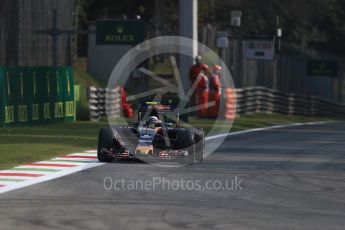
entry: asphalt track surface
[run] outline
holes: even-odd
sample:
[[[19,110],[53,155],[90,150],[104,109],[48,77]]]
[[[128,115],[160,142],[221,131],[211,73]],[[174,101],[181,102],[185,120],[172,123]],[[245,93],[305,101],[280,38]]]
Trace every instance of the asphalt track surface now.
[[[287,229],[345,229],[345,123],[329,123],[331,124],[301,126],[268,130],[232,136],[219,148],[217,152],[201,163],[189,167],[171,168],[164,168],[131,161],[108,164],[70,175],[62,178],[13,191],[0,195],[0,230],[13,229],[164,229]],[[191,184],[187,185],[187,181],[202,186],[208,181],[218,181],[203,189]],[[126,187],[134,183],[138,183],[136,188]],[[216,187],[225,183],[227,187],[223,189]],[[157,183],[154,190],[149,181]],[[147,185],[146,189],[142,187],[141,181]],[[112,182],[118,186],[110,188]]]

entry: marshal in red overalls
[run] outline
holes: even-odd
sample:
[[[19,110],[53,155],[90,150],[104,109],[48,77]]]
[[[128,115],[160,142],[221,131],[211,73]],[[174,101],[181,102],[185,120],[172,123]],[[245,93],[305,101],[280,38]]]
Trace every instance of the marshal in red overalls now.
[[[198,76],[201,72],[204,72],[206,74],[208,71],[208,66],[204,64],[201,63],[202,58],[201,57],[199,54],[195,59],[196,64],[191,67],[189,71],[189,79],[192,87]],[[197,92],[194,92],[192,98],[192,102],[191,106],[198,105],[196,101],[197,98],[196,93]],[[198,84],[199,89],[203,83],[199,86]],[[197,88],[196,91],[198,90]]]
[[[196,89],[196,98],[197,102],[196,105],[199,106],[198,115],[199,118],[206,118],[208,117],[208,113],[207,106],[209,94],[209,80],[205,73],[202,70],[201,72],[198,76],[197,79],[200,78],[200,81]]]
[[[219,109],[220,105],[221,91],[221,79],[220,81],[221,66],[217,65],[214,65],[212,71],[213,69],[213,73],[210,78],[210,90],[209,94],[210,100],[208,100],[212,103],[213,101],[215,104],[215,105],[209,108],[209,118],[217,118],[218,116]]]

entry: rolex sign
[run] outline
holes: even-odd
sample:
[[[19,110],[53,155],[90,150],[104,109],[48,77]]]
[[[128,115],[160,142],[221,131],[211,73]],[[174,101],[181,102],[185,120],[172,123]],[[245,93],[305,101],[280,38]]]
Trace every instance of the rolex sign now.
[[[141,20],[102,20],[96,22],[96,41],[97,45],[135,45],[144,41],[144,22]]]

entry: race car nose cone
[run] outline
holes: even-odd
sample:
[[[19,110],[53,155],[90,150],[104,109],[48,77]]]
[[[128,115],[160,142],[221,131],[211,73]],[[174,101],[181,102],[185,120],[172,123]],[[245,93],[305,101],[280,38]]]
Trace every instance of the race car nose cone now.
[[[152,148],[154,147],[150,146],[138,146],[136,150],[135,149],[135,154],[150,155],[154,154],[153,153],[153,149]]]

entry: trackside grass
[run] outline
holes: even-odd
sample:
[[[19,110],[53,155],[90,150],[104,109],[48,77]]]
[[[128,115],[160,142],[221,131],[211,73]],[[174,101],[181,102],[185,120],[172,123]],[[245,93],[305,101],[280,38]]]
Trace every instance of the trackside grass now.
[[[0,128],[0,169],[6,169],[14,166],[36,161],[49,159],[53,157],[65,155],[69,153],[73,153],[91,149],[96,149],[97,145],[98,132],[100,128],[108,125],[107,122],[83,122],[79,121],[75,123],[66,123],[27,127]],[[318,118],[294,116],[270,115],[252,115],[248,116],[243,116],[236,119],[233,126],[232,131],[282,124],[298,122],[308,122],[326,120],[330,120],[325,118]],[[214,120],[190,118],[190,124],[196,127],[200,127],[204,128],[206,132],[211,128]]]

